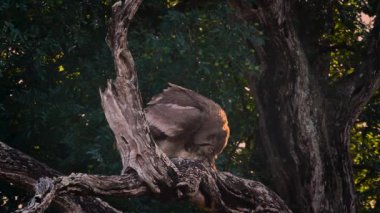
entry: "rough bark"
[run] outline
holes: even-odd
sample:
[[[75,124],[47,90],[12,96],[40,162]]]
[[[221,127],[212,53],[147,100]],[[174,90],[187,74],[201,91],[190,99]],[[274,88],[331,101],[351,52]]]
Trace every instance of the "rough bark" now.
[[[38,179],[42,177],[55,177],[63,175],[57,171],[52,169],[45,165],[19,151],[12,148],[1,142],[0,143],[0,179],[10,182],[29,191],[33,191]],[[120,212],[98,198],[85,196],[60,195],[54,200],[54,204],[66,212]]]
[[[350,137],[349,133],[353,123],[365,105],[378,89],[380,85],[380,79],[379,10],[368,46],[368,53],[358,71],[330,87],[310,65],[293,24],[294,2],[279,0],[258,0],[256,5],[251,5],[245,0],[236,5],[240,18],[260,23],[268,42],[261,46],[255,46],[257,57],[261,66],[261,73],[257,76],[249,75],[249,82],[259,114],[259,121],[258,140],[267,163],[275,190],[287,203],[294,212],[356,212],[356,208],[351,161],[348,148]]]
[[[107,195],[133,197],[144,195],[148,195],[150,191],[149,191],[144,182],[139,179],[136,173],[133,172],[127,175],[111,176],[106,176],[82,174],[72,174],[68,176],[61,176],[53,179],[46,177],[40,178],[36,186],[36,194],[25,209],[20,211],[25,213],[32,212],[43,212],[51,203],[58,196],[62,194],[65,195],[69,194],[86,195],[96,195],[94,196]],[[97,209],[93,209],[89,212],[97,211]],[[71,212],[70,210],[65,212]]]
[[[115,81],[109,80],[107,87],[101,94],[102,104],[107,120],[116,138],[117,143],[117,147],[121,156],[123,166],[122,175],[131,169],[136,171],[140,176],[150,187],[152,191],[157,193],[161,192],[158,185],[164,185],[167,187],[172,187],[173,183],[169,177],[169,173],[176,173],[175,168],[170,161],[156,146],[149,132],[149,128],[142,110],[142,105],[141,96],[139,92],[137,76],[134,69],[134,62],[127,45],[127,37],[128,27],[142,0],[133,1],[117,2],[112,9],[112,18],[109,25],[109,29],[107,37],[107,42],[112,52],[117,76]]]
[[[123,2],[117,2],[114,6],[107,41],[113,55],[117,75],[116,80],[108,82],[107,88],[101,92],[102,105],[108,122],[116,138],[118,150],[122,158],[123,168],[121,176],[107,176],[80,174],[73,174],[69,176],[61,176],[53,179],[49,178],[41,178],[36,187],[36,193],[32,200],[22,212],[40,212],[47,208],[49,204],[60,196],[69,194],[84,195],[115,195],[127,197],[146,195],[167,199],[187,199],[210,211],[223,212],[291,212],[281,198],[260,183],[236,177],[231,174],[217,171],[199,161],[183,159],[168,159],[155,144],[150,134],[141,105],[141,99],[138,88],[136,70],[135,72],[133,59],[127,45],[127,32],[129,24],[142,0],[128,0]]]
[[[206,205],[201,207],[205,210],[216,212],[290,212],[283,200],[262,184],[256,181],[239,178],[229,173],[216,171],[207,167],[199,161],[190,160],[177,158],[172,160],[179,170],[181,175],[178,181],[177,189],[181,190],[183,196],[179,197],[173,196],[172,192],[161,192],[158,197],[164,199],[188,199],[196,202],[200,195],[206,201]],[[133,197],[145,195],[152,195],[150,190],[136,172],[132,171],[128,174],[117,176],[105,176],[82,174],[72,174],[69,176],[63,176],[52,179],[50,178],[41,178],[36,186],[36,194],[27,207],[21,212],[43,212],[58,195],[68,195],[66,194],[104,196],[111,195],[116,196]]]

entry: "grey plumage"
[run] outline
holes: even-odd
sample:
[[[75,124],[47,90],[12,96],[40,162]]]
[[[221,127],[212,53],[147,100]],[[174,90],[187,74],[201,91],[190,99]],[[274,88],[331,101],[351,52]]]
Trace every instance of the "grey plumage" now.
[[[226,145],[229,135],[229,131],[228,122],[225,113],[221,107],[211,100],[193,91],[173,84],[168,84],[171,86],[153,98],[145,109],[146,118],[149,124],[151,132],[158,146],[170,157],[180,157],[190,159],[204,160],[213,165],[216,158]]]

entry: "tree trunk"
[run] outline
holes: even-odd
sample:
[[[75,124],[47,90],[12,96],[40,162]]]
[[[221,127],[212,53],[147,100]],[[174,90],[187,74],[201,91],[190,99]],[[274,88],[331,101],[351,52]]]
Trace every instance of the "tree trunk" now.
[[[321,78],[320,71],[311,68],[307,57],[297,34],[293,22],[294,6],[291,1],[273,0],[258,0],[255,6],[244,0],[233,5],[237,10],[238,17],[247,21],[260,23],[267,40],[263,46],[253,44],[262,72],[258,75],[248,74],[250,88],[253,94],[259,115],[258,143],[265,159],[266,166],[274,189],[287,203],[294,212],[356,212],[356,205],[352,172],[352,164],[349,152],[350,130],[354,121],[370,98],[380,86],[379,61],[380,61],[379,28],[379,14],[372,32],[372,36],[369,40],[367,56],[356,72],[342,79],[337,83],[330,85],[326,78]]]
[[[349,134],[350,126],[338,123],[333,117],[332,111],[326,99],[322,98],[321,89],[313,85],[313,75],[305,75],[305,80],[295,76],[296,70],[285,75],[273,72],[283,72],[283,67],[290,67],[289,61],[273,57],[268,59],[278,62],[282,60],[285,64],[268,65],[268,70],[273,70],[261,77],[259,81],[251,86],[255,94],[255,99],[259,113],[259,128],[258,141],[263,151],[272,180],[275,190],[288,204],[294,212],[355,212],[355,199],[353,186],[351,160],[348,152]]]

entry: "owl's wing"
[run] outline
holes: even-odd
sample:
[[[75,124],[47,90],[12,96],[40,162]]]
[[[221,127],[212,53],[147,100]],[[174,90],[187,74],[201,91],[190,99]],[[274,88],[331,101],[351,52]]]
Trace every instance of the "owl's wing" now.
[[[158,95],[152,98],[145,110],[145,114],[152,133],[155,138],[160,138],[164,136],[172,138],[183,136],[192,133],[198,129],[202,120],[202,112],[196,104],[191,95],[192,91],[172,84],[169,85],[171,86]]]

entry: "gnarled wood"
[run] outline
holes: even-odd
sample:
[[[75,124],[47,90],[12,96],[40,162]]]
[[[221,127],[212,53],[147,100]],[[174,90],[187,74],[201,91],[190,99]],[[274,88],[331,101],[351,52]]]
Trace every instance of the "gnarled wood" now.
[[[137,76],[134,67],[134,62],[127,44],[127,33],[130,22],[142,0],[133,0],[114,3],[112,10],[112,16],[107,37],[107,42],[112,52],[117,76],[115,81],[109,81],[105,90],[101,94],[102,105],[108,122],[115,136],[117,142],[117,146],[122,160],[123,166],[122,175],[131,169],[135,170],[148,185],[153,192],[159,193],[161,189],[159,185],[166,187],[172,187],[173,183],[168,173],[175,175],[176,171],[175,167],[170,161],[156,146],[149,132],[149,128],[143,113],[141,97],[138,88]]]
[[[178,158],[171,161],[157,147],[153,141],[141,107],[141,101],[133,59],[127,45],[127,32],[129,24],[142,0],[130,0],[128,1],[114,3],[107,41],[113,55],[117,75],[116,80],[108,82],[106,89],[101,92],[102,105],[108,122],[115,136],[118,149],[122,159],[123,166],[122,175],[118,176],[105,176],[81,174],[73,174],[69,176],[63,176],[52,179],[44,178],[39,181],[36,187],[36,193],[29,205],[23,211],[29,212],[42,211],[59,195],[71,194],[84,195],[115,195],[127,197],[151,194],[157,197],[177,199],[187,199],[206,209],[217,212],[291,212],[280,198],[260,183],[239,178],[227,173],[221,173],[199,161]]]
[[[109,195],[118,196],[133,197],[150,194],[150,191],[137,175],[134,171],[129,174],[117,176],[106,176],[82,174],[81,173],[75,174],[75,173],[68,176],[61,176],[53,179],[49,178],[40,178],[36,187],[36,194],[28,205],[28,206],[21,210],[21,212],[43,212],[58,195],[63,194],[70,194],[100,196]]]
[[[37,184],[37,180],[42,177],[55,177],[63,175],[57,171],[52,169],[45,165],[19,151],[12,148],[0,141],[0,179],[13,183],[17,186],[30,191],[34,190],[34,186]],[[67,212],[119,212],[119,211],[110,206],[105,202],[95,197],[81,196],[73,196],[68,194],[66,195],[58,195],[56,199],[53,202],[60,208]]]
[[[291,212],[283,201],[275,194],[262,184],[258,182],[239,178],[229,173],[216,171],[206,166],[200,161],[190,160],[177,158],[172,160],[181,173],[177,187],[160,194],[161,198],[182,199],[186,199],[199,205],[202,209],[217,212]],[[134,197],[144,195],[151,195],[151,191],[135,171],[128,174],[119,176],[104,176],[81,174],[73,174],[52,179],[50,178],[42,178],[38,183],[36,187],[36,194],[28,206],[22,212],[42,212],[56,196],[69,194],[101,196],[108,195],[130,197]],[[172,191],[176,189],[181,190],[178,198]]]

